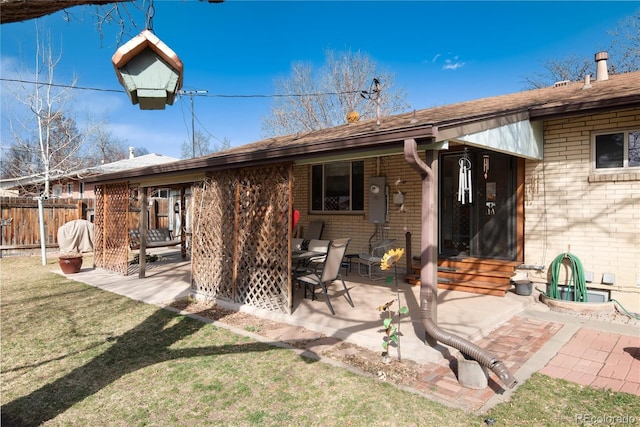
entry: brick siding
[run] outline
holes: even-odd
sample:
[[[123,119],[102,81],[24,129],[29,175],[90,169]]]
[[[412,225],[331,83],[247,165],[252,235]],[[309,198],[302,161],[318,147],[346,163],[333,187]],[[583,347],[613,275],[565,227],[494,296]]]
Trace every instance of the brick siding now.
[[[640,287],[636,284],[640,277],[640,173],[637,169],[623,172],[608,173],[604,171],[594,172],[592,157],[592,132],[640,129],[640,108],[606,113],[551,120],[544,123],[544,162],[528,160],[526,164],[525,183],[525,264],[545,265],[546,270],[533,276],[534,280],[546,283],[549,279],[548,269],[555,256],[569,251],[580,259],[586,271],[594,272],[594,282],[590,287],[611,290],[611,297],[621,302],[628,311],[640,312]],[[615,282],[613,286],[601,284],[603,273],[615,273]],[[563,273],[561,281],[567,277]]]

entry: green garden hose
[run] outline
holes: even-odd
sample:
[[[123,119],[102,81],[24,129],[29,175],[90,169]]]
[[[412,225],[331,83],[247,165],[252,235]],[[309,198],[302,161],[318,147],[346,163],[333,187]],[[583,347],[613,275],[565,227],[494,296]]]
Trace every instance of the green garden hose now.
[[[623,305],[618,301],[614,299],[610,299],[610,301],[615,303],[618,307],[619,306],[623,313],[629,317],[639,320],[640,320],[640,316],[631,313],[626,309],[625,309]]]
[[[578,257],[569,253],[565,253],[557,256],[551,264],[551,283],[549,289],[549,297],[555,299],[561,299],[558,284],[560,269],[565,259],[569,259],[571,270],[571,275],[567,284],[567,291],[565,294],[565,300],[569,300],[569,296],[573,289],[573,301],[580,302],[588,302],[588,298],[584,270],[582,264]]]

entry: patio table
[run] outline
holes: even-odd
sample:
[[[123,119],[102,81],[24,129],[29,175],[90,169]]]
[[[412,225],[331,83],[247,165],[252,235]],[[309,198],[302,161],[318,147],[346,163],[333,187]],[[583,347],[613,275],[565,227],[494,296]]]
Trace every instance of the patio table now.
[[[293,250],[292,253],[292,261],[304,261],[312,258],[326,255],[326,253],[324,252],[311,251],[299,250]]]
[[[313,251],[299,250],[293,250],[292,253],[292,264],[296,263],[295,264],[294,275],[298,269],[301,265],[306,268],[308,265],[310,260],[314,259],[313,258],[325,256],[327,254],[324,252]]]

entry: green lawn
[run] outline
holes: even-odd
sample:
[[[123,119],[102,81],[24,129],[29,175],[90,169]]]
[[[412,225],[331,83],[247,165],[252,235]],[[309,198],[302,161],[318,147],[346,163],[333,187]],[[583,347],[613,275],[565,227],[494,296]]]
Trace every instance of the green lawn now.
[[[3,257],[1,261],[1,334],[2,426],[150,426],[272,425],[277,426],[397,426],[481,426],[485,418],[495,419],[495,426],[532,425],[576,425],[575,414],[640,414],[640,397],[591,389],[537,375],[519,388],[511,402],[500,405],[487,414],[470,414],[438,404],[418,395],[399,390],[390,384],[298,356],[292,351],[263,344],[209,324],[99,290],[52,273],[57,261],[54,257],[43,267],[39,257]]]

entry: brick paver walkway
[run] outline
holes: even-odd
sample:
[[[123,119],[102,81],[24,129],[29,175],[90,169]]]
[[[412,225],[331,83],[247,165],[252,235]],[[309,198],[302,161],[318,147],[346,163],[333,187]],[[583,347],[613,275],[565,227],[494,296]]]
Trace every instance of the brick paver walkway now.
[[[583,385],[640,395],[640,336],[631,336],[599,331],[587,328],[583,328],[577,331],[573,336],[540,372],[551,377],[563,379]]]
[[[474,343],[487,350],[499,360],[514,374],[544,345],[562,328],[562,324],[546,321],[542,321],[516,316],[492,332],[489,336]],[[456,377],[457,369],[457,362],[454,357],[449,360],[443,360],[440,364],[424,365],[421,369],[416,381],[407,385],[423,392],[443,402],[455,402],[456,406],[474,411],[480,409],[491,397],[504,392],[503,385],[494,373],[489,370],[489,387],[480,390],[467,388],[460,385]]]

